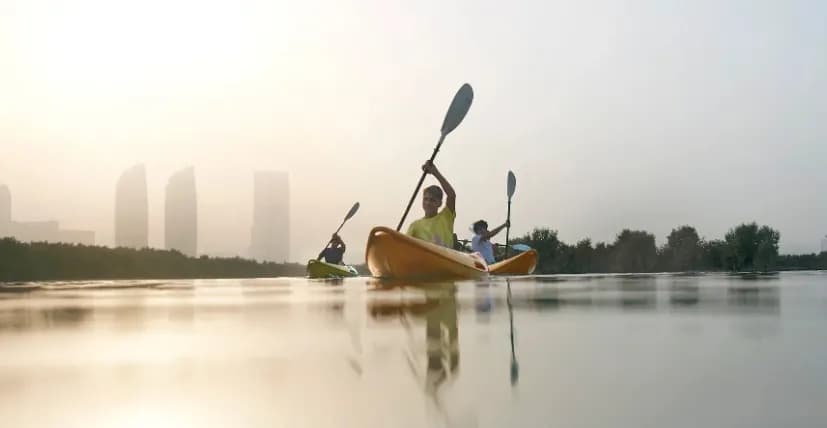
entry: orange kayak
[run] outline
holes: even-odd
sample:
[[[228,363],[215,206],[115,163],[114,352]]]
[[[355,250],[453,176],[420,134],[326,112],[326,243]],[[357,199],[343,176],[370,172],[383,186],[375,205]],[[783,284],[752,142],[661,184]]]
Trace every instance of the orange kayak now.
[[[536,267],[538,256],[537,250],[531,249],[499,262],[490,265],[489,270],[491,274],[500,275],[527,275],[532,273]]]
[[[476,279],[486,277],[488,273],[488,267],[484,260],[477,254],[470,254],[443,247],[429,242],[414,238],[386,227],[375,227],[369,234],[366,251],[366,262],[373,276],[382,278],[405,279],[443,279],[447,280],[458,279]]]

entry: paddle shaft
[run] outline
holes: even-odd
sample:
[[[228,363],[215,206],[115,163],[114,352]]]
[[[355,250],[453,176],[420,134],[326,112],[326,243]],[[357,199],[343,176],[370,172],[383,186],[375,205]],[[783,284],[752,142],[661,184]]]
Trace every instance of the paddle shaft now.
[[[334,233],[334,234],[338,234],[342,228],[345,223],[346,223],[347,219],[345,219],[340,225]]]
[[[506,231],[506,240],[505,257],[508,258],[509,252],[509,246],[510,224],[510,217],[511,203],[511,199],[509,196],[508,200],[507,219],[507,221],[508,225]]]
[[[514,244],[512,245],[508,245],[511,249],[520,252],[528,251],[532,248],[524,244]],[[462,239],[457,239],[456,242],[465,245],[472,243],[472,240]],[[505,248],[506,244],[494,243],[491,244],[496,248],[501,248],[499,247]]]
[[[415,200],[427,174],[424,170],[421,176],[411,198],[399,223],[396,228],[397,233],[401,229],[412,205]],[[446,134],[442,133],[429,161],[433,163],[445,138]]]

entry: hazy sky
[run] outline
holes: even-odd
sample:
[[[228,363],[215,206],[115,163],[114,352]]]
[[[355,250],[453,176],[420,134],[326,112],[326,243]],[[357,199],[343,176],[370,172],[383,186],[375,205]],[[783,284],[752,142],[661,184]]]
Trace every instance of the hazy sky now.
[[[458,191],[457,234],[469,238],[468,226],[479,217],[494,223],[504,220],[506,172],[513,169],[519,181],[512,208],[513,235],[538,226],[553,227],[569,244],[584,237],[610,242],[623,227],[653,231],[660,246],[671,228],[690,223],[706,238],[719,238],[734,224],[754,220],[780,229],[782,252],[816,252],[827,228],[827,5],[817,1],[533,1],[529,2],[344,0],[227,1],[0,0],[0,182],[11,187],[15,220],[58,219],[66,228],[95,229],[98,243],[112,245],[115,182],[122,171],[139,162],[147,165],[150,208],[150,245],[162,246],[164,186],[173,171],[194,164],[199,198],[199,251],[246,254],[252,217],[252,172],[257,169],[287,170],[291,176],[292,259],[300,262],[316,254],[355,200],[363,207],[342,232],[350,247],[346,261],[361,262],[368,230],[375,225],[395,226],[417,181],[420,164],[431,155],[447,105],[462,82],[472,83],[476,99],[465,121],[448,137],[436,162]],[[422,214],[418,200],[411,214]]]

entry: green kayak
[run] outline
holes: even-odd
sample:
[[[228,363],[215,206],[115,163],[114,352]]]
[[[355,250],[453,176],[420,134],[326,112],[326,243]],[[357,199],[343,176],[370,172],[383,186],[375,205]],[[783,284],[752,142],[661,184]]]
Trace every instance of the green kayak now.
[[[308,261],[307,268],[307,273],[310,278],[335,278],[354,277],[359,275],[357,271],[354,267],[347,265],[341,265],[328,263],[313,259]]]

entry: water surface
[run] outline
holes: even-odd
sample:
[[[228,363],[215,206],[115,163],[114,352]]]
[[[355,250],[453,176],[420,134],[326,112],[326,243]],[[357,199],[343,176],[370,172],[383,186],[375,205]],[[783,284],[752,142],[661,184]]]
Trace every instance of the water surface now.
[[[327,281],[288,278],[241,280],[50,282],[0,285],[0,420],[8,427],[194,426],[375,427],[397,426],[678,427],[822,427],[827,414],[827,272],[801,272],[759,277],[705,275],[549,276],[431,284],[383,283],[367,278]]]

